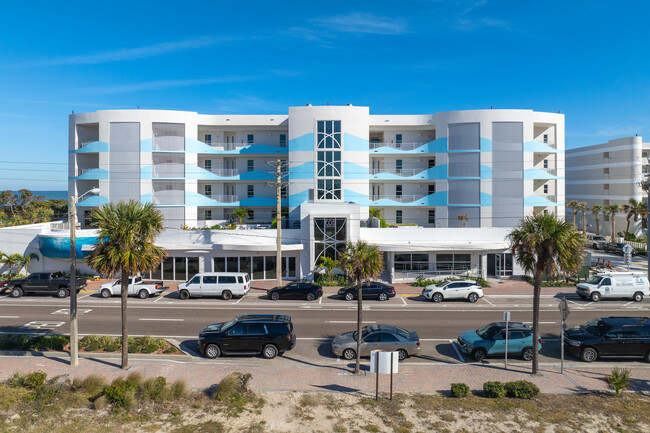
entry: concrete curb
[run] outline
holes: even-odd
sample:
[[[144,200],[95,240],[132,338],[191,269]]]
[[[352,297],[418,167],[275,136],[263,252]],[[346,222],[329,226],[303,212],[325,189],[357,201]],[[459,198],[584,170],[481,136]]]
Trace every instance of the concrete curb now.
[[[45,352],[35,351],[0,351],[0,357],[6,356],[9,357],[16,357],[20,356],[29,357],[60,358],[70,358],[70,352],[56,351],[49,351]],[[183,351],[183,355],[147,354],[143,354],[129,353],[129,359],[148,360],[165,360],[188,361],[194,359],[191,355]],[[114,359],[121,358],[121,352],[113,352],[109,353],[101,352],[79,352],[78,356],[81,358],[94,359]]]

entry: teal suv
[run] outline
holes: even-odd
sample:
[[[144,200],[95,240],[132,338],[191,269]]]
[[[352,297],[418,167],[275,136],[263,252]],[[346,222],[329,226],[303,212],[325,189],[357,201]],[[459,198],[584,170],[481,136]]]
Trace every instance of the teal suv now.
[[[482,360],[488,356],[504,356],[506,352],[506,322],[495,322],[486,325],[476,330],[466,331],[462,332],[458,337],[457,341],[463,353],[468,355],[478,361]],[[529,361],[533,359],[533,335],[532,328],[527,324],[520,322],[509,322],[508,327],[508,343],[507,352],[509,356],[521,356],[524,360]],[[541,339],[538,339],[538,349],[541,350]]]

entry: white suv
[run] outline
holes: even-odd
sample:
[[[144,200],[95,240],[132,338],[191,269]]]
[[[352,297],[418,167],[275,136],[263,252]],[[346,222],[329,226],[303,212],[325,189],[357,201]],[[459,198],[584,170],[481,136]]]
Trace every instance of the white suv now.
[[[430,285],[425,287],[422,292],[422,296],[434,302],[440,302],[447,299],[465,299],[473,303],[484,296],[482,289],[475,281],[467,280],[451,280],[438,284],[440,285]]]

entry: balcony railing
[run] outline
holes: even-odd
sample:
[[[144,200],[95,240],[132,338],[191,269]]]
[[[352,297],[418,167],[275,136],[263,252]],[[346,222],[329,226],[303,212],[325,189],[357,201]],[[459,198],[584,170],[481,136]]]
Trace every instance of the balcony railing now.
[[[390,200],[402,203],[409,203],[414,202],[427,196],[423,195],[372,195],[371,198],[372,201],[382,200],[383,199]]]
[[[419,169],[387,169],[381,168],[379,169],[371,169],[370,172],[371,175],[386,174],[391,174],[404,177],[408,177],[413,176],[426,170],[425,168]]]
[[[542,195],[540,196],[554,203],[558,202],[557,201],[557,196],[555,195]]]
[[[555,143],[551,143],[549,142],[545,143],[542,141],[538,141],[538,143],[540,143],[546,146],[550,147],[554,149],[557,149],[557,144]]]
[[[76,148],[77,150],[81,149],[91,143],[98,141],[98,139],[96,140],[84,141],[80,141],[76,143]]]
[[[184,164],[178,163],[164,163],[160,164],[154,164],[152,167],[152,174],[153,178],[181,178],[185,177],[185,168]]]
[[[79,168],[77,171],[77,176],[80,176],[92,170],[98,169],[100,167],[92,167],[88,168]]]
[[[237,195],[220,195],[206,194],[202,194],[206,197],[217,202],[222,203],[231,203],[239,201]]]
[[[248,146],[252,145],[253,144],[241,143],[207,143],[203,143],[213,148],[225,151],[229,151],[241,149]]]
[[[420,147],[427,143],[421,142],[409,142],[395,143],[373,142],[369,142],[369,149],[371,150],[383,147],[386,147],[394,149],[409,151]]]
[[[206,168],[204,169],[218,176],[223,177],[230,177],[237,176],[242,173],[242,170],[236,169],[224,169],[210,168]]]

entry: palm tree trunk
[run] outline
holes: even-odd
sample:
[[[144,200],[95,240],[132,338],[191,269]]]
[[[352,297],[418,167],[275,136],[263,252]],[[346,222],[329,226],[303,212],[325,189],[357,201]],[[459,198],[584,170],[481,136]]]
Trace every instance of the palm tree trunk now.
[[[583,235],[586,234],[586,211],[583,210],[582,217],[582,231]]]
[[[615,242],[615,220],[616,216],[613,212],[611,215],[611,240],[610,240],[612,243]]]
[[[574,210],[573,212],[573,227],[576,228],[577,228],[576,223],[576,214],[577,214]]]
[[[537,269],[534,278],[534,288],[533,311],[533,349],[532,372],[533,376],[538,374],[538,349],[539,327],[540,298],[543,270]]]
[[[629,228],[631,223],[630,218],[630,216],[628,216],[627,219],[627,223],[626,227],[625,236],[627,239],[627,233],[629,233]]]
[[[595,215],[596,231],[596,235],[599,235],[599,219],[597,214]]]
[[[128,289],[129,275],[125,268],[122,268],[121,273],[121,308],[122,330],[122,360],[121,369],[128,369],[128,337],[127,314],[127,305]]]
[[[360,374],[360,353],[362,330],[362,285],[361,278],[357,278],[357,326],[356,357],[356,361],[354,374],[356,375]]]

